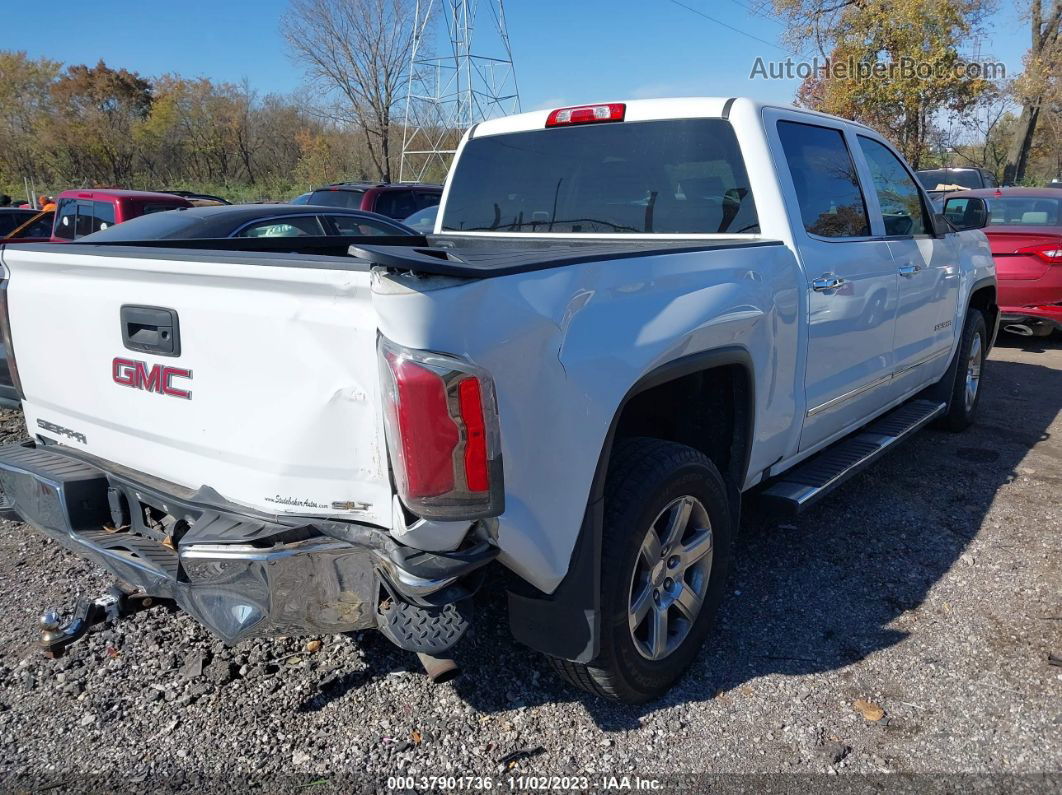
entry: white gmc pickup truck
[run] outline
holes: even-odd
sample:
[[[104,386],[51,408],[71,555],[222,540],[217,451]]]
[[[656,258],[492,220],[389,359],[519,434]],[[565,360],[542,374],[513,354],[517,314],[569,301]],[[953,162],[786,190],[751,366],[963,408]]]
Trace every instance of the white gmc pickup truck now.
[[[744,99],[637,100],[536,112],[481,123],[467,132],[446,185],[434,233],[423,238],[143,241],[136,220],[75,243],[3,249],[2,328],[32,442],[0,450],[4,510],[111,571],[120,584],[65,623],[47,614],[41,644],[57,654],[93,621],[160,601],[178,605],[230,644],[251,636],[378,629],[404,649],[442,659],[470,624],[470,599],[491,567],[501,567],[514,638],[548,655],[571,683],[607,697],[638,703],[661,695],[688,666],[706,637],[723,594],[743,497],[775,512],[799,512],[930,421],[960,431],[976,414],[983,363],[997,328],[995,267],[973,205],[967,232],[936,214],[910,168],[879,133],[849,121]]]

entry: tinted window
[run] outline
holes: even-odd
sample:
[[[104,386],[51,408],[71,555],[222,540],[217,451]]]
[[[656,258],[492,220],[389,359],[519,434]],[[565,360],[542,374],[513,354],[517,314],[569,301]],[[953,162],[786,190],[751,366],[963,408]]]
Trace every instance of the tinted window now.
[[[990,217],[989,226],[1062,226],[1062,200],[1053,198],[1027,197],[987,198]]]
[[[238,232],[237,237],[282,237],[321,236],[325,234],[316,216],[306,217],[288,217],[268,219],[253,224]]]
[[[466,144],[452,182],[441,228],[448,230],[520,232],[525,233],[682,233],[755,232],[759,229],[754,202],[737,140],[729,122],[719,119],[689,119],[603,124],[539,130],[475,138]]]
[[[183,204],[179,205],[160,203],[149,203],[142,205],[140,215],[145,215],[179,209],[187,207]]]
[[[351,216],[334,215],[328,217],[334,224],[339,235],[348,236],[393,235],[398,235],[404,233],[389,225],[370,220]]]
[[[803,224],[807,232],[824,237],[861,237],[870,235],[868,215],[854,164],[840,130],[781,120],[778,124],[778,132],[794,183]]]
[[[429,234],[433,232],[438,212],[438,206],[436,205],[419,211],[405,219],[403,223],[421,234]]]
[[[441,192],[433,191],[415,191],[414,196],[417,206],[418,211],[428,208],[438,206],[441,199]]]
[[[859,136],[859,143],[869,168],[883,218],[886,235],[917,235],[927,233],[928,226],[920,192],[914,180],[894,153],[878,141]]]
[[[315,191],[310,194],[307,204],[311,205],[337,207],[352,209],[360,209],[364,190],[335,190],[325,189]]]
[[[0,212],[0,236],[5,236],[19,226],[32,218],[34,214],[32,211],[27,212],[11,211],[6,212]]]
[[[93,217],[92,232],[101,231],[115,225],[115,212],[113,204],[106,202],[92,202],[92,209]]]
[[[93,211],[93,202],[79,202],[77,208],[77,217],[75,227],[75,239],[83,237],[93,233],[96,229],[94,228],[95,222]]]
[[[51,236],[51,232],[54,220],[54,213],[44,213],[23,228],[18,232],[17,237],[22,238],[47,238]]]
[[[391,218],[401,219],[409,216],[420,208],[411,190],[387,190],[377,195],[376,202],[373,211]]]
[[[917,171],[917,177],[925,189],[930,191],[943,190],[952,190],[964,188],[974,189],[984,187],[981,173],[974,169],[929,169]]]
[[[56,212],[56,216],[57,220],[55,226],[54,235],[62,239],[73,240],[75,236],[75,228],[77,209],[77,202],[73,199],[63,199],[59,201]]]

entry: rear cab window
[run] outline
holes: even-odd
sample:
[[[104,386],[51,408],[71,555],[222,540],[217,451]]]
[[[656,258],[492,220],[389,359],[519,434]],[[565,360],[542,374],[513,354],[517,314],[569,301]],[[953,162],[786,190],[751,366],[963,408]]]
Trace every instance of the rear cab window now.
[[[847,238],[866,237],[870,235],[869,216],[858,178],[856,167],[846,144],[843,132],[839,129],[792,121],[780,120],[777,127],[779,136],[792,179],[804,228],[810,234],[825,238]]]
[[[627,122],[544,129],[474,138],[466,143],[452,178],[441,226],[444,231],[522,233],[649,234],[758,233],[756,208],[741,152],[732,126],[727,120],[707,118]]]

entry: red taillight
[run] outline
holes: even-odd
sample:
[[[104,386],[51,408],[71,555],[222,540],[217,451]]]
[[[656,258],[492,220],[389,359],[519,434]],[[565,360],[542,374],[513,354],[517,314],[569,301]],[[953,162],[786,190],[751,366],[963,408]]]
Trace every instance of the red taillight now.
[[[470,519],[498,515],[503,509],[502,473],[497,434],[497,415],[492,381],[485,371],[463,360],[439,354],[403,348],[381,337],[379,343],[386,435],[396,486],[401,500],[412,513],[425,518],[446,519]]]
[[[449,413],[444,383],[436,374],[409,360],[393,357],[389,359],[397,389],[397,417],[408,496],[415,498],[434,497],[451,492],[454,487],[454,475],[452,457],[459,440],[458,430]]]
[[[578,106],[553,110],[549,115],[546,122],[546,128],[552,127],[596,123],[623,121],[625,116],[625,104],[619,103]]]
[[[1038,245],[1020,249],[1016,252],[1020,254],[1036,256],[1049,264],[1057,265],[1062,264],[1062,241],[1058,242]]]
[[[6,353],[6,363],[12,384],[20,401],[25,397],[23,392],[18,371],[12,339],[8,299],[8,280],[4,279],[0,283],[0,339],[3,343]]]
[[[482,406],[481,385],[478,379],[470,376],[461,380],[458,386],[459,404],[460,412],[467,434],[464,453],[464,467],[468,489],[473,492],[483,492],[489,489],[489,476],[486,443],[486,432]]]

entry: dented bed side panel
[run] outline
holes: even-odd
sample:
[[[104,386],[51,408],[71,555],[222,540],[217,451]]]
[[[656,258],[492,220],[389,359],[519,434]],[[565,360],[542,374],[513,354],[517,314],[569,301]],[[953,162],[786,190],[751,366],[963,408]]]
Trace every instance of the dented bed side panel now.
[[[497,392],[505,486],[505,511],[499,518],[500,561],[540,589],[550,593],[566,574],[608,428],[629,389],[646,374],[667,363],[703,351],[732,346],[747,350],[755,371],[755,429],[749,473],[760,472],[783,455],[799,423],[801,394],[803,326],[799,324],[801,275],[792,252],[780,245],[714,251],[658,254],[626,260],[585,262],[558,269],[462,282],[450,278],[374,273],[373,297],[382,333],[401,345],[462,355],[491,372]]]

